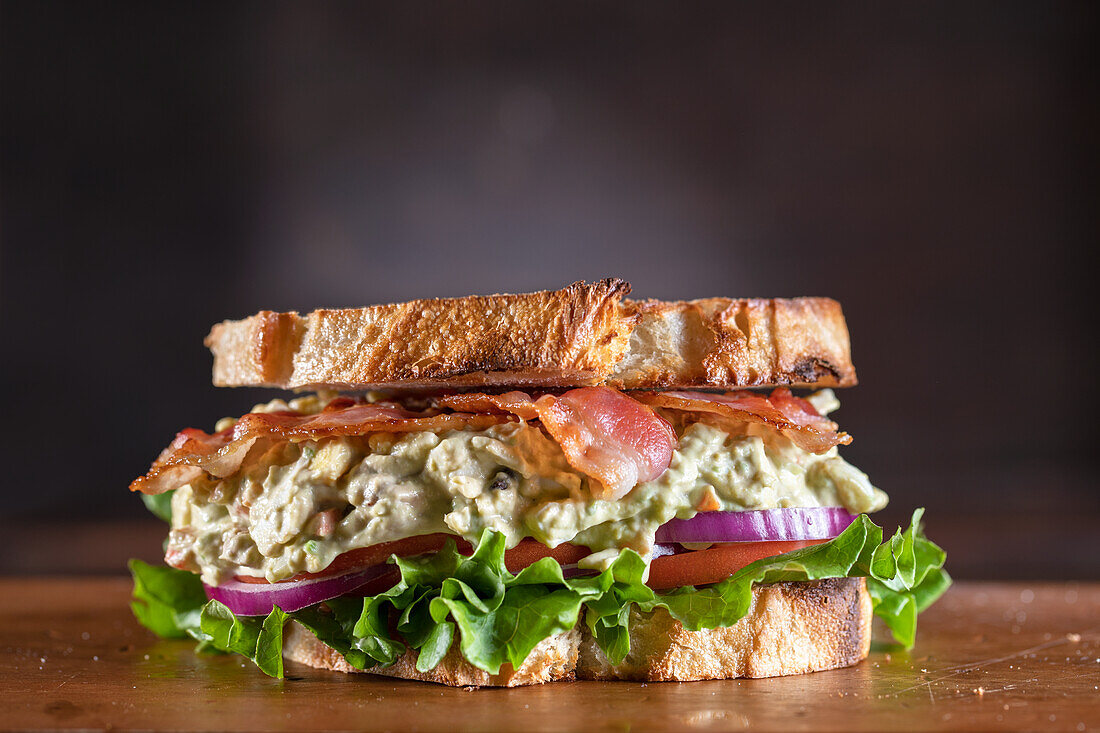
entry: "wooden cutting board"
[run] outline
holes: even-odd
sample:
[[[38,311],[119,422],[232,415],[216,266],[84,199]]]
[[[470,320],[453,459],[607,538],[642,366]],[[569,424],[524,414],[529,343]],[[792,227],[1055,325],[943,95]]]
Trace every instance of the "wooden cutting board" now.
[[[580,682],[511,689],[462,690],[364,675],[341,675],[288,664],[288,680],[272,680],[236,656],[195,656],[190,643],[159,641],[135,623],[128,610],[129,581],[118,578],[70,579],[0,578],[0,728],[115,728],[225,730],[327,729],[432,730],[780,730],[963,730],[1044,729],[1066,731],[1100,730],[1100,583],[960,583],[922,617],[918,643],[911,653],[877,644],[867,660],[853,668],[787,678],[661,684]]]

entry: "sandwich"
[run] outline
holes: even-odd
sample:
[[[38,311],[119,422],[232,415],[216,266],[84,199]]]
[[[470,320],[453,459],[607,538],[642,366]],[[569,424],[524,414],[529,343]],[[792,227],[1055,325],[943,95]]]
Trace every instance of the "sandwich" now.
[[[857,383],[841,305],[827,298],[631,300],[627,282],[609,279],[544,292],[428,300],[303,314],[266,312],[213,326],[205,342],[213,354],[213,384],[294,390],[207,431],[185,428],[132,485],[153,512],[170,523],[163,566],[132,561],[134,615],[162,638],[194,638],[200,650],[242,654],[271,676],[284,677],[286,662],[461,686],[513,686],[575,679],[673,681],[790,675],[854,665],[869,654],[872,616],[879,616],[900,645],[913,646],[917,615],[946,591],[945,553],[922,534],[920,509],[890,537],[867,516],[887,505],[887,495],[838,453],[851,439],[829,416],[839,405],[834,389]]]

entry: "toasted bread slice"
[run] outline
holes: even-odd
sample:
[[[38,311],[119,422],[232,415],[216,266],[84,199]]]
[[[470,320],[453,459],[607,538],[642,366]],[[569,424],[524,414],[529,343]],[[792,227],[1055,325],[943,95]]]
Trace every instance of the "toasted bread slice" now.
[[[631,286],[616,278],[590,283],[579,282],[559,291],[427,300],[354,309],[320,310],[308,314],[263,312],[239,321],[226,321],[214,326],[205,342],[214,354],[213,382],[218,386],[264,386],[288,389],[325,387],[346,390],[377,388],[424,389],[475,386],[561,387],[605,384],[625,389],[724,388],[776,386],[850,386],[856,383],[845,321],[839,303],[827,298],[765,299],[710,299],[675,302],[625,300]]]
[[[506,665],[498,675],[491,675],[469,664],[454,645],[439,666],[425,674],[415,670],[416,653],[410,650],[391,667],[371,669],[371,673],[459,686],[515,686],[572,679],[611,680],[684,681],[789,675],[851,666],[867,656],[870,644],[871,602],[863,579],[842,578],[808,582],[790,582],[756,586],[748,614],[731,627],[689,632],[662,610],[649,614],[633,613],[631,619],[631,651],[619,666],[610,663],[582,622],[571,631],[548,638],[536,647],[517,671]],[[289,626],[283,654],[289,660],[333,671],[356,672],[341,656],[297,624]]]

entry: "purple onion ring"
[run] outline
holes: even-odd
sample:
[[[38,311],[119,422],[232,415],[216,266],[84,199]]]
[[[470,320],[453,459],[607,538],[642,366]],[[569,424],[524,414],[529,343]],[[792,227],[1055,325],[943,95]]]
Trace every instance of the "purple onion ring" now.
[[[857,517],[841,507],[814,507],[731,512],[701,512],[689,519],[674,519],[661,526],[656,532],[656,543],[694,543],[780,541],[831,539],[842,533]]]
[[[335,576],[277,583],[248,583],[235,580],[228,581],[216,586],[204,585],[207,597],[222,603],[237,615],[256,616],[269,614],[275,604],[286,612],[293,612],[349,593],[395,569],[393,565],[383,563],[372,567]]]

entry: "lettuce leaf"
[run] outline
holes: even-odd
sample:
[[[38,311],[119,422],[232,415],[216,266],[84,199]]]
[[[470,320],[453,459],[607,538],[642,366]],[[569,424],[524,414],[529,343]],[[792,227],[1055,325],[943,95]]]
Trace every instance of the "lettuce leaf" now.
[[[238,616],[218,601],[208,601],[198,576],[190,572],[167,567],[155,566],[133,559],[128,564],[135,583],[131,608],[137,621],[163,638],[192,638],[198,641],[200,651],[238,653],[250,659],[268,675],[278,677],[283,676],[282,641],[287,615],[276,606],[267,617]]]
[[[203,607],[201,614],[201,630],[207,637],[206,642],[216,650],[236,653],[251,659],[264,673],[277,678],[283,678],[283,661],[282,656],[283,632],[288,616],[276,605],[267,617],[251,616],[238,616],[220,602],[212,600]]]
[[[175,490],[173,489],[157,495],[140,494],[142,500],[146,508],[153,514],[162,520],[170,524],[171,522],[171,503]]]
[[[214,647],[226,651],[240,654],[251,659],[255,656],[258,639],[264,619],[259,617],[237,616],[229,609],[218,601],[211,601],[202,608],[200,619],[200,628]]]
[[[138,621],[162,638],[186,638],[190,636],[201,641],[205,638],[199,628],[199,615],[207,601],[199,576],[189,572],[162,566],[153,566],[133,558],[128,565],[134,581],[131,606],[132,612]]]
[[[131,561],[135,582],[133,610],[140,623],[168,638],[194,637],[202,648],[239,653],[253,660],[267,674],[281,678],[283,629],[288,619],[299,622],[359,670],[393,663],[409,648],[416,650],[418,671],[434,669],[456,642],[464,658],[478,668],[495,675],[506,662],[518,668],[539,641],[574,627],[582,619],[612,663],[620,663],[629,652],[629,626],[632,609],[646,613],[662,608],[691,631],[733,625],[749,611],[753,584],[865,576],[873,606],[899,643],[911,648],[915,639],[917,614],[941,596],[951,582],[944,568],[945,552],[922,535],[920,525],[923,509],[916,510],[909,525],[884,542],[882,530],[863,514],[834,540],[749,564],[722,582],[699,588],[688,586],[659,594],[644,584],[646,565],[636,552],[624,549],[604,572],[581,578],[565,578],[558,562],[546,557],[514,575],[504,566],[505,539],[498,533],[485,531],[471,557],[460,554],[453,541],[433,555],[391,559],[400,571],[400,581],[388,591],[366,598],[339,598],[288,614],[276,607],[266,618],[237,616],[217,601],[206,602],[200,581],[192,573]]]

